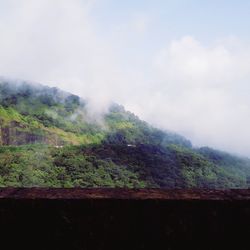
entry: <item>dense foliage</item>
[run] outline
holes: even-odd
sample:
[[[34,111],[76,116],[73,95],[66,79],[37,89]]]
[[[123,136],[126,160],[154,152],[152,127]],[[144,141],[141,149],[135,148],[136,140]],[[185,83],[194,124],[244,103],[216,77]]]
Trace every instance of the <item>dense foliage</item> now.
[[[245,188],[250,186],[250,160],[208,148],[195,149],[188,140],[177,134],[157,129],[142,121],[132,113],[125,111],[123,107],[116,104],[111,105],[109,111],[101,116],[96,117],[88,111],[86,102],[77,96],[67,93],[55,88],[51,88],[40,85],[21,82],[10,83],[6,81],[0,81],[0,186],[29,187],[33,186],[46,187],[123,187],[136,188],[151,187],[174,188]]]

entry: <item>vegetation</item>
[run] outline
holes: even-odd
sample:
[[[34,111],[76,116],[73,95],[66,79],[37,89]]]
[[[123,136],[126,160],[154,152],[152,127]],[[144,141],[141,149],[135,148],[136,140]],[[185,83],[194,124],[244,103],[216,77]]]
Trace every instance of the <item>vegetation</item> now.
[[[173,188],[246,188],[250,186],[250,160],[208,148],[195,149],[188,140],[177,134],[157,129],[142,121],[132,113],[125,111],[123,107],[116,104],[111,105],[109,112],[96,119],[89,116],[86,106],[86,102],[77,96],[62,91],[58,89],[22,82],[16,83],[0,82],[0,186],[29,187],[35,186],[40,187],[118,187],[139,188],[150,187]]]
[[[106,187],[144,187],[147,185],[142,181],[140,181],[137,175],[129,170],[124,166],[117,165],[109,160],[104,161],[93,156],[80,154],[79,149],[72,146],[57,150],[55,148],[42,145],[25,145],[27,146],[15,147],[11,146],[7,147],[1,147],[0,152],[0,186],[29,187],[33,186],[44,187],[97,187],[101,186]]]

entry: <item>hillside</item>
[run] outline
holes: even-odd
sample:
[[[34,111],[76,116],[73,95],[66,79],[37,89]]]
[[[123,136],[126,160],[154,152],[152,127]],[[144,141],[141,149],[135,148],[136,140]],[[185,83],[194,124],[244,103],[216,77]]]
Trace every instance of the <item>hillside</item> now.
[[[122,106],[115,104],[111,105],[108,112],[101,117],[96,117],[88,112],[88,102],[77,96],[57,89],[27,82],[14,82],[2,79],[0,85],[0,186],[8,186],[29,187],[33,186],[50,187],[130,187],[193,188],[245,188],[249,186],[250,172],[250,160],[238,157],[208,148],[193,148],[191,142],[181,136],[171,132],[157,129],[142,121],[135,115],[125,110]]]

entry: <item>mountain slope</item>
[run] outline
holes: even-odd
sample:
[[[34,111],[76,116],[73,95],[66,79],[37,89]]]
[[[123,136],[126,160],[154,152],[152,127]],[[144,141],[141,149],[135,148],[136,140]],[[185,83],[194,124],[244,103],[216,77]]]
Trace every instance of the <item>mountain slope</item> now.
[[[123,107],[116,104],[112,105],[108,113],[99,121],[89,115],[87,110],[85,101],[74,95],[59,90],[55,88],[51,88],[38,85],[33,85],[25,82],[15,83],[2,82],[0,85],[0,117],[3,130],[2,133],[2,144],[22,145],[26,143],[43,142],[54,145],[59,145],[72,144],[76,145],[88,143],[96,143],[105,138],[110,141],[117,141],[125,143],[127,142],[134,143],[138,142],[143,143],[152,143],[163,144],[172,143],[191,146],[191,143],[184,138],[178,135],[161,131],[154,128],[143,122],[133,114],[125,111]]]
[[[26,82],[15,82],[0,80],[0,146],[0,186],[87,187],[150,187],[173,188],[245,188],[249,186],[250,174],[250,160],[233,156],[225,153],[208,148],[195,149],[190,142],[183,137],[174,133],[157,129],[142,121],[132,113],[125,111],[122,106],[115,104],[111,105],[109,111],[100,118],[89,113],[87,102],[77,96],[60,90]]]

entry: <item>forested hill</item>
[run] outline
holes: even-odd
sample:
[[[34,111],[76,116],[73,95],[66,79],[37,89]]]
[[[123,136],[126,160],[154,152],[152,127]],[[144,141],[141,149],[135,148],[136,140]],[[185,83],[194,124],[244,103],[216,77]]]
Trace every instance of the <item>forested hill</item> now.
[[[191,142],[177,134],[157,129],[142,121],[135,115],[125,110],[122,106],[115,104],[111,105],[108,111],[101,117],[90,113],[87,102],[79,97],[55,88],[50,88],[42,85],[19,81],[15,82],[1,79],[0,85],[0,186],[13,186],[70,187],[151,187],[174,188],[245,188],[249,186],[250,174],[250,160],[238,157],[208,148],[197,149],[192,147]]]

